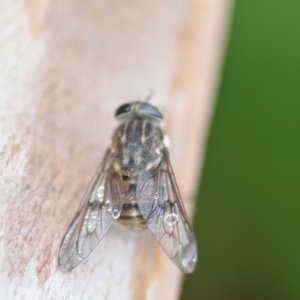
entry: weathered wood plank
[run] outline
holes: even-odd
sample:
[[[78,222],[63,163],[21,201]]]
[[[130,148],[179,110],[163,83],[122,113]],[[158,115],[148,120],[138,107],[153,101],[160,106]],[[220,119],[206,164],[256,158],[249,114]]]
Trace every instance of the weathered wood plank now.
[[[181,274],[165,256],[149,233],[136,234],[116,227],[107,236],[88,259],[69,274],[62,274],[57,266],[57,257],[60,241],[79,204],[87,186],[109,142],[109,138],[116,123],[112,116],[115,109],[120,103],[143,98],[153,89],[154,93],[153,103],[160,107],[166,115],[166,129],[172,140],[170,152],[177,178],[189,210],[196,183],[199,161],[203,154],[205,135],[210,115],[222,50],[224,32],[231,0],[193,1],[175,0],[157,1],[97,1],[67,0],[61,1],[29,0],[25,2],[4,1],[0,3],[0,167],[1,172],[0,189],[1,240],[0,255],[0,294],[9,299],[177,299]]]

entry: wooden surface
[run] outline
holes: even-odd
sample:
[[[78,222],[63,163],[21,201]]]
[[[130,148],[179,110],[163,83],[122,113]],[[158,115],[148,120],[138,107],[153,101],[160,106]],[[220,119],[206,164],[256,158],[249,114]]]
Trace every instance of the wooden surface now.
[[[0,1],[0,173],[0,235],[0,294],[8,299],[177,299],[180,288],[181,274],[160,249],[149,232],[135,233],[114,227],[88,259],[70,273],[62,274],[57,266],[57,258],[60,242],[109,143],[109,139],[116,124],[113,115],[115,108],[121,103],[146,97],[150,90],[154,91],[153,103],[162,110],[166,118],[165,128],[171,139],[170,152],[177,180],[190,213],[199,169],[203,155],[205,137],[212,107],[231,4],[230,0],[185,1],[181,0],[149,1],[98,1],[67,0],[61,1],[30,0],[26,1]]]

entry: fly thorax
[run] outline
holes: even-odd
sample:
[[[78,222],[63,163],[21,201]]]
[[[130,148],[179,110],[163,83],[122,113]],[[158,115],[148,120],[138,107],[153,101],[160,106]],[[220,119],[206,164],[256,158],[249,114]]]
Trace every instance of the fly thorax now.
[[[114,134],[112,142],[113,161],[114,167],[128,176],[134,176],[145,170],[149,170],[157,166],[161,159],[161,151],[163,147],[163,135],[160,127],[146,120],[140,119],[135,119],[121,124]]]

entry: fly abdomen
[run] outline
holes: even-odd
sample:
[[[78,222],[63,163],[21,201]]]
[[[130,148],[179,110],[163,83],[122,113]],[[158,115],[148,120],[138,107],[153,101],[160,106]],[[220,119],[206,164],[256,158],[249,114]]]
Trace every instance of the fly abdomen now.
[[[141,231],[146,229],[147,228],[147,224],[145,219],[143,218],[139,209],[137,203],[128,203],[123,205],[123,208],[120,217],[116,220],[119,225],[128,229],[137,231]]]

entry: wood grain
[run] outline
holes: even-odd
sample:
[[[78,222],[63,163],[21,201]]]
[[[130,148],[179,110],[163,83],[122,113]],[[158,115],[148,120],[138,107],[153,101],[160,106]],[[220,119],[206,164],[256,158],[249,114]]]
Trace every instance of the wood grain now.
[[[231,5],[231,0],[192,1],[176,0],[152,1],[98,1],[67,0],[61,1],[30,0],[14,2],[0,2],[0,63],[1,67],[0,78],[0,235],[0,294],[9,299],[177,299],[180,288],[181,275],[160,249],[149,232],[137,233],[115,227],[106,237],[87,260],[70,273],[62,274],[57,266],[57,256],[61,239],[77,208],[99,162],[107,146],[116,122],[113,118],[114,110],[119,104],[146,97],[150,90],[154,91],[153,103],[162,109],[166,117],[166,130],[172,141],[170,152],[178,182],[190,213],[200,164],[217,81],[227,22]]]

